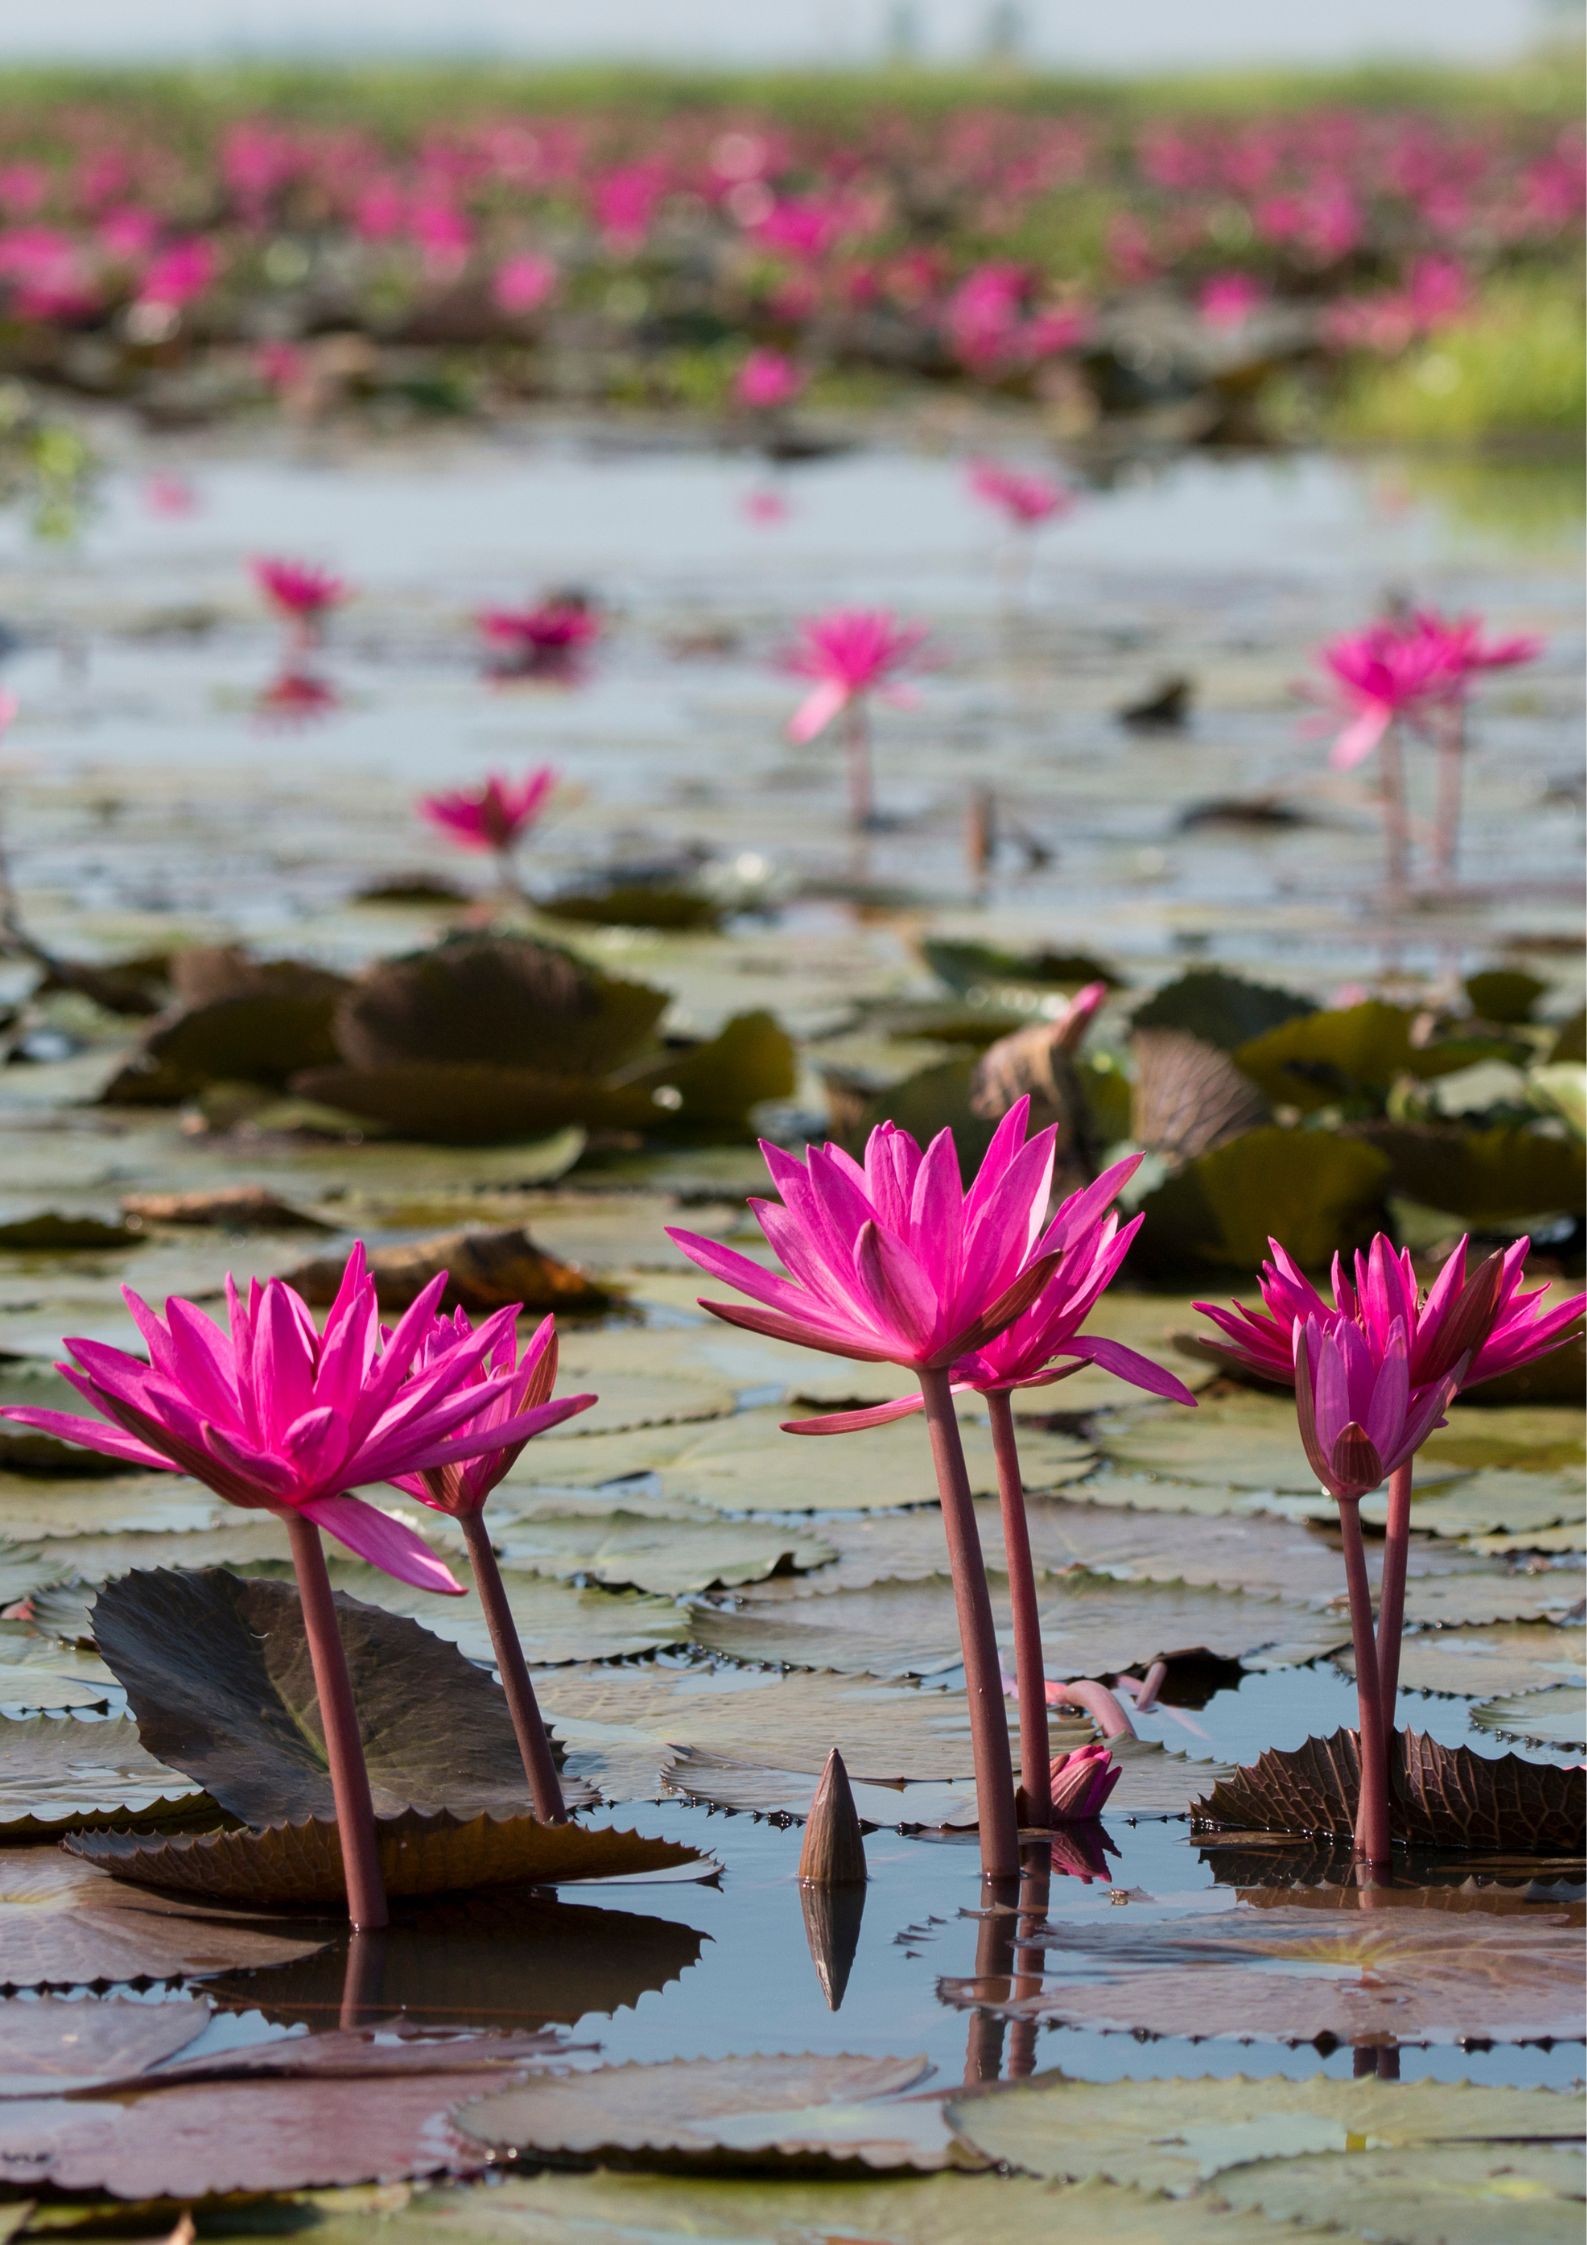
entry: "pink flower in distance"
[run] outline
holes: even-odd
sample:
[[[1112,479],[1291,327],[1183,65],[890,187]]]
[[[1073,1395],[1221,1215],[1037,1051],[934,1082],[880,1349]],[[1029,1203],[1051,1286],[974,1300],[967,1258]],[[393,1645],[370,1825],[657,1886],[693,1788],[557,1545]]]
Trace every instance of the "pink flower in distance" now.
[[[1236,1303],[1227,1308],[1199,1302],[1193,1306],[1218,1326],[1230,1357],[1247,1369],[1278,1384],[1293,1384],[1296,1332],[1308,1321],[1356,1323],[1374,1346],[1382,1347],[1396,1321],[1403,1324],[1410,1340],[1410,1375],[1414,1385],[1441,1375],[1463,1356],[1467,1360],[1460,1384],[1463,1390],[1518,1368],[1564,1344],[1587,1311],[1587,1293],[1543,1309],[1547,1286],[1522,1291],[1524,1267],[1531,1243],[1525,1236],[1511,1243],[1485,1278],[1486,1265],[1468,1279],[1466,1239],[1457,1244],[1424,1296],[1419,1290],[1411,1257],[1379,1233],[1366,1254],[1356,1254],[1352,1275],[1336,1255],[1331,1274],[1333,1301],[1322,1296],[1277,1241],[1269,1240],[1273,1261],[1264,1264],[1259,1282],[1264,1308],[1259,1313]]]
[[[729,1323],[842,1357],[926,1369],[942,1368],[989,1341],[1028,1307],[1054,1266],[1039,1248],[1055,1153],[1052,1127],[1024,1142],[1029,1100],[1022,1100],[1002,1120],[969,1191],[962,1184],[952,1132],[944,1129],[924,1152],[910,1134],[886,1122],[871,1132],[862,1165],[837,1145],[809,1146],[804,1161],[764,1141],[761,1149],[782,1202],[750,1200],[749,1207],[789,1275],[782,1275],[717,1242],[671,1227],[667,1235],[707,1274],[750,1298],[748,1306],[701,1299],[701,1306]]]
[[[552,599],[521,609],[495,609],[482,612],[477,619],[478,630],[498,660],[501,674],[510,677],[547,677],[569,682],[576,677],[584,651],[600,636],[600,617],[579,599]]]
[[[1017,472],[992,461],[974,461],[969,472],[969,485],[974,496],[998,510],[1013,526],[1028,529],[1073,510],[1074,497],[1061,483],[1040,474]]]
[[[1251,276],[1237,270],[1210,276],[1198,293],[1197,304],[1201,318],[1207,326],[1220,329],[1236,328],[1243,325],[1266,300],[1266,290]]]
[[[1398,718],[1418,714],[1448,692],[1450,681],[1441,644],[1426,634],[1405,634],[1391,625],[1379,624],[1362,633],[1341,637],[1322,648],[1320,657],[1348,721],[1334,742],[1329,761],[1334,770],[1350,770],[1371,754]]]
[[[537,768],[520,783],[492,774],[476,792],[460,791],[421,798],[419,806],[425,817],[464,847],[505,853],[539,820],[559,777],[552,766]]]
[[[553,294],[558,278],[558,268],[550,258],[533,253],[521,253],[503,261],[497,268],[492,283],[492,297],[498,308],[510,316],[524,316],[537,310]]]
[[[1345,1319],[1327,1325],[1315,1316],[1295,1330],[1295,1378],[1297,1414],[1303,1447],[1320,1484],[1341,1503],[1354,1502],[1375,1490],[1414,1454],[1440,1424],[1466,1367],[1463,1358],[1450,1373],[1420,1386],[1411,1384],[1409,1338],[1403,1320],[1395,1320],[1381,1347],[1375,1348],[1358,1326]]]
[[[1433,610],[1417,610],[1410,632],[1437,650],[1440,666],[1453,689],[1462,691],[1472,678],[1490,670],[1514,667],[1533,661],[1542,653],[1546,642],[1539,636],[1520,634],[1485,639],[1482,619],[1474,617],[1446,619]]]
[[[288,560],[260,557],[250,563],[255,582],[270,604],[281,614],[299,622],[315,623],[348,598],[348,587],[342,579],[318,567]]]
[[[803,389],[806,377],[785,354],[759,347],[750,352],[738,370],[734,383],[734,397],[740,405],[754,411],[773,411],[791,402]]]
[[[355,1245],[321,1333],[303,1299],[284,1280],[252,1281],[245,1298],[228,1278],[229,1327],[219,1327],[186,1299],[168,1299],[163,1320],[129,1289],[123,1292],[151,1361],[84,1338],[65,1341],[74,1362],[57,1368],[99,1415],[97,1419],[30,1407],[5,1407],[5,1417],[135,1466],[187,1473],[233,1505],[305,1516],[382,1570],[421,1589],[460,1592],[450,1572],[411,1530],[349,1491],[406,1475],[442,1470],[528,1439],[543,1423],[535,1413],[498,1414],[493,1406],[516,1388],[514,1372],[477,1373],[512,1330],[516,1309],[501,1310],[441,1354],[425,1350],[447,1277],[433,1278],[389,1335],[382,1334],[375,1286]]]
[[[758,489],[747,494],[742,503],[742,511],[749,521],[759,526],[771,526],[786,520],[791,512],[788,501],[777,491],[765,489]]]
[[[955,1357],[951,1375],[954,1392],[991,1392],[1051,1384],[1091,1363],[1148,1392],[1194,1408],[1196,1400],[1182,1382],[1138,1352],[1109,1338],[1082,1333],[1081,1327],[1121,1265],[1143,1220],[1139,1215],[1123,1226],[1110,1204],[1144,1158],[1138,1154],[1115,1165],[1092,1184],[1064,1200],[1033,1249],[1037,1258],[1057,1258],[1050,1276],[1027,1308],[994,1336]],[[842,1434],[886,1423],[923,1408],[919,1394],[865,1408],[787,1424],[784,1431],[810,1435]]]
[[[873,692],[898,707],[914,706],[913,691],[895,682],[896,674],[927,639],[926,627],[902,623],[889,611],[840,610],[801,623],[799,641],[784,663],[790,673],[816,682],[787,725],[788,739],[802,745],[817,737],[852,701]]]
[[[437,1317],[414,1358],[416,1375],[427,1371],[461,1348],[470,1351],[465,1383],[477,1389],[490,1385],[498,1390],[480,1409],[475,1429],[512,1425],[516,1430],[510,1442],[462,1461],[392,1477],[395,1486],[435,1509],[454,1517],[481,1512],[491,1491],[503,1479],[529,1440],[592,1406],[598,1399],[593,1393],[553,1398],[558,1351],[554,1317],[546,1316],[519,1357],[515,1321],[508,1324],[487,1363],[470,1350],[474,1330],[466,1313],[459,1309],[452,1318]]]
[[[1080,1822],[1097,1818],[1123,1774],[1121,1766],[1113,1762],[1108,1745],[1099,1741],[1053,1758],[1050,1767],[1053,1813],[1060,1822]]]
[[[179,310],[203,295],[210,288],[218,270],[218,255],[212,244],[199,238],[173,243],[156,254],[145,272],[138,293],[138,302]]]

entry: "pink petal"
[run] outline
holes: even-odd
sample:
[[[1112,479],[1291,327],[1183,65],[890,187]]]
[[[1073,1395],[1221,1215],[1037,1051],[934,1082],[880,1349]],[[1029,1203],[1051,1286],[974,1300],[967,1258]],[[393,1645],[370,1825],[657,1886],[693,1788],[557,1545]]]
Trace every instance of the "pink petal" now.
[[[296,1508],[304,1516],[380,1570],[418,1589],[459,1596],[466,1594],[449,1569],[412,1530],[361,1498],[346,1494],[313,1500]]]
[[[894,1421],[923,1409],[924,1399],[918,1393],[874,1406],[781,1424],[781,1431],[796,1435],[815,1436],[835,1435],[864,1430]]]

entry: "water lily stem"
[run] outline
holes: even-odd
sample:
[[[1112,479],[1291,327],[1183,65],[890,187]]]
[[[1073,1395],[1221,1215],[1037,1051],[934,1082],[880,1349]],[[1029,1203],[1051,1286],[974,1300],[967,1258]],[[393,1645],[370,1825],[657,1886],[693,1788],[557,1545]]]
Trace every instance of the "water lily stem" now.
[[[567,1812],[555,1761],[495,1555],[481,1512],[459,1515],[477,1590],[486,1618],[502,1686],[505,1693],[536,1817],[544,1823],[566,1822]]]
[[[1391,1751],[1395,1728],[1398,1673],[1404,1622],[1412,1495],[1413,1461],[1408,1460],[1391,1475],[1388,1486],[1387,1528],[1383,1558],[1377,1634],[1379,1677],[1385,1745]]]
[[[1006,1391],[991,1391],[987,1397],[996,1466],[1012,1614],[1020,1733],[1021,1821],[1032,1828],[1049,1829],[1052,1822],[1049,1737],[1041,1625],[1011,1399]]]
[[[1457,866],[1461,821],[1465,755],[1465,717],[1463,707],[1457,702],[1441,713],[1437,752],[1437,803],[1435,815],[1435,873],[1441,885],[1452,884]]]
[[[873,823],[874,801],[868,716],[863,701],[857,698],[850,703],[844,716],[844,738],[848,783],[851,827],[858,832],[865,832]]]
[[[1408,830],[1403,759],[1398,726],[1392,723],[1383,736],[1381,747],[1381,781],[1386,853],[1386,888],[1390,903],[1402,903],[1406,889],[1408,870]]]
[[[1017,1827],[1005,1702],[989,1587],[983,1561],[967,1469],[946,1369],[921,1369],[919,1375],[939,1492],[955,1599],[968,1696],[983,1875],[990,1880],[1016,1878],[1019,1865]]]
[[[1099,1681],[1091,1679],[1073,1679],[1047,1687],[1047,1696],[1051,1704],[1076,1706],[1091,1715],[1104,1739],[1138,1735],[1130,1715],[1115,1693]]]
[[[290,1511],[285,1517],[326,1746],[350,1921],[357,1931],[384,1928],[388,1918],[371,1793],[349,1673],[319,1531],[311,1521]]]
[[[1360,1526],[1359,1501],[1340,1500],[1339,1509],[1347,1579],[1358,1702],[1360,1789],[1356,1830],[1356,1853],[1374,1871],[1387,1868],[1392,1857],[1387,1754],[1369,1581]]]

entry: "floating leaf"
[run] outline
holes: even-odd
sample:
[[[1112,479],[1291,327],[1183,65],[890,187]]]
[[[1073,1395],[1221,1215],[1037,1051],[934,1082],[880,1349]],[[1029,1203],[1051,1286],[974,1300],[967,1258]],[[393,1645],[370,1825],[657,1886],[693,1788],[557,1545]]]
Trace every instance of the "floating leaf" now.
[[[1350,1007],[1306,1012],[1254,1035],[1234,1048],[1234,1061],[1273,1101],[1309,1112],[1346,1102],[1381,1102],[1399,1078],[1434,1079],[1490,1057],[1511,1058],[1517,1048],[1503,1038],[1452,1037],[1426,1042],[1419,1037],[1421,1016],[1413,1009],[1370,998]]]
[[[968,992],[1003,986],[1029,986],[1049,998],[1053,992],[1069,994],[1089,983],[1100,981],[1115,989],[1125,985],[1120,972],[1092,954],[1059,952],[1044,948],[1019,952],[977,942],[928,937],[918,945],[922,959],[939,980],[955,991]]]
[[[686,1922],[582,1903],[516,1887],[478,1890],[458,1899],[434,1898],[387,1929],[380,1944],[378,2000],[381,2013],[433,2029],[541,2027],[625,2009],[671,1984],[699,1960],[705,1937]],[[279,2024],[316,2026],[338,2015],[344,1999],[350,1937],[344,1925],[338,1940],[297,1961],[215,1979],[206,1988],[215,2001]]]
[[[1179,1030],[1138,1028],[1130,1041],[1134,1064],[1130,1133],[1138,1144],[1178,1161],[1191,1160],[1270,1121],[1267,1099],[1218,1047]]]
[[[1471,2140],[1572,2138],[1580,2128],[1573,2098],[1548,2090],[1427,2081],[1388,2084],[1369,2079],[1247,2077],[1090,2082],[1054,2073],[984,2091],[954,2094],[947,2109],[956,2132],[988,2158],[1054,2180],[1106,2179],[1179,2195],[1255,2157],[1286,2165],[1298,2155],[1349,2151],[1352,2160],[1385,2146],[1442,2147]],[[1353,2166],[1341,2169],[1338,2189],[1312,2197],[1307,2210],[1348,2200],[1354,2224]]]
[[[1539,1000],[1548,995],[1548,984],[1525,970],[1501,967],[1479,970],[1465,977],[1463,988],[1475,1014],[1484,1020],[1505,1024],[1521,1024],[1530,1020]]]
[[[140,2075],[172,2058],[204,2031],[214,2014],[207,2000],[175,1996],[159,2003],[138,2002],[122,1997],[104,1997],[91,2001],[46,1995],[24,2003],[7,2003],[0,2029],[0,2098],[64,2093]]]
[[[1583,2219],[1581,2153],[1575,2146],[1508,2142],[1483,2144],[1440,2144],[1430,2156],[1416,2151],[1361,2149],[1269,2162],[1254,2148],[1254,2163],[1221,2173],[1218,2194],[1248,2217],[1259,2212],[1280,2223],[1314,2213],[1319,2206],[1342,2206],[1354,2233],[1374,2239],[1392,2238],[1396,2245],[1491,2245],[1499,2237],[1509,2245],[1576,2245]]]
[[[1216,968],[1196,968],[1163,987],[1134,1012],[1134,1029],[1164,1029],[1184,1032],[1229,1053],[1258,1035],[1292,1020],[1301,1020],[1317,1011],[1312,1002],[1295,993],[1245,979]]]
[[[367,1259],[383,1308],[397,1311],[410,1305],[440,1270],[449,1273],[449,1283],[441,1305],[446,1311],[461,1308],[478,1317],[515,1302],[534,1314],[550,1311],[597,1311],[610,1305],[614,1294],[587,1274],[543,1252],[522,1226],[493,1230],[468,1229],[373,1251]],[[286,1276],[311,1305],[327,1306],[335,1299],[345,1265],[345,1256],[333,1256],[306,1263]]]
[[[1325,2036],[1346,2043],[1448,2044],[1479,2038],[1524,2042],[1578,2034],[1580,1929],[1571,1913],[1534,1906],[1509,1914],[1424,1908],[1388,1889],[1375,1907],[1358,1907],[1360,1896],[1341,1889],[1343,1906],[1325,1912],[1287,1902],[1211,1915],[1204,1911],[1139,1925],[1069,1923],[1037,1939],[1059,1951],[1064,1979],[1023,1998],[1007,1996],[1008,1981],[946,1980],[938,1985],[944,1999],[962,2006],[988,2006],[1003,2014],[1135,2034],[1312,2042]]]
[[[539,1823],[527,1815],[460,1818],[444,1811],[428,1814],[407,1810],[377,1819],[380,1862],[387,1893],[396,1897],[467,1892],[485,1886],[556,1884],[566,1880],[608,1880],[676,1870],[701,1879],[715,1875],[715,1865],[686,1846],[625,1831]],[[320,1817],[250,1829],[146,1839],[131,1833],[84,1833],[65,1843],[72,1851],[124,1881],[247,1909],[337,1907],[346,1897],[340,1842],[334,1818]]]
[[[0,1840],[53,1836],[69,1827],[79,1829],[132,1821],[160,1824],[196,1817],[215,1822],[219,1810],[196,1785],[155,1760],[140,1744],[136,1724],[124,1717],[94,1723],[48,1715],[0,1723]]]
[[[123,1213],[133,1225],[216,1228],[224,1231],[319,1232],[335,1228],[322,1219],[290,1205],[264,1186],[240,1184],[196,1190],[133,1193],[122,1197]]]
[[[1417,1847],[1477,1850],[1499,1855],[1560,1855],[1578,1848],[1587,1818],[1587,1771],[1531,1762],[1510,1754],[1494,1759],[1405,1730],[1398,1733],[1391,1768],[1391,1820],[1395,1837]],[[1342,1728],[1327,1740],[1312,1738],[1296,1751],[1266,1750],[1255,1764],[1218,1783],[1191,1808],[1194,1827],[1350,1836],[1354,1829],[1360,1792],[1359,1742],[1356,1733]]]
[[[1538,1691],[1496,1697],[1471,1709],[1472,1723],[1481,1729],[1553,1745],[1587,1751],[1587,1689],[1579,1685],[1557,1685]]]
[[[704,1514],[684,1517],[605,1509],[584,1514],[538,1511],[492,1527],[493,1537],[508,1565],[562,1578],[587,1577],[610,1588],[627,1586],[673,1596],[747,1583],[821,1565],[836,1556],[833,1545],[809,1531],[753,1522],[726,1522]]]
[[[1383,1195],[1391,1171],[1388,1157],[1360,1139],[1312,1130],[1266,1126],[1247,1131],[1198,1156],[1142,1197],[1146,1217],[1135,1260],[1145,1272],[1222,1267],[1248,1273],[1263,1261],[1269,1237],[1279,1237],[1304,1267],[1326,1262],[1333,1251],[1365,1243],[1383,1219]]]
[[[174,970],[181,1007],[153,1022],[138,1049],[107,1085],[102,1097],[106,1104],[173,1104],[220,1080],[282,1087],[294,1073],[329,1063],[336,1054],[330,1026],[337,1003],[347,986],[343,976],[297,961],[250,961],[236,951],[185,954]]]
[[[1505,1122],[1490,1124],[1381,1122],[1362,1127],[1358,1138],[1382,1154],[1392,1165],[1391,1187],[1399,1194],[1475,1224],[1492,1225],[1583,1209],[1583,1162],[1580,1141],[1550,1124]]]
[[[296,1079],[294,1088],[309,1101],[383,1126],[400,1137],[447,1146],[481,1146],[542,1139],[576,1124],[595,1129],[640,1131],[666,1118],[666,1111],[650,1092],[606,1085],[590,1077],[479,1062],[410,1060],[373,1068],[330,1065],[309,1069]]]
[[[0,1988],[64,1987],[181,1979],[228,1970],[278,1964],[310,1954],[333,1928],[321,1933],[149,1897],[58,1851],[34,1846],[0,1850]]]
[[[458,2115],[461,2126],[496,2149],[617,2166],[663,2157],[714,2166],[836,2163],[881,2170],[936,2170],[951,2164],[951,2139],[936,2100],[888,2101],[916,2084],[927,2069],[925,2059],[752,2053],[723,2059],[701,2058],[616,2066],[535,2082],[470,2104]]]
[[[258,1825],[333,1814],[333,1797],[307,1641],[296,1591],[282,1583],[212,1569],[188,1573],[161,1570],[124,1576],[99,1594],[92,1617],[100,1650],[126,1689],[143,1743],[153,1756],[202,1784],[230,1814]],[[525,1780],[506,1701],[498,1686],[455,1649],[409,1620],[338,1595],[337,1606],[377,1813],[448,1807],[461,1815],[520,1810],[525,1799]]]
[[[645,928],[676,932],[695,932],[719,928],[725,912],[720,899],[674,880],[618,876],[565,889],[539,901],[538,909],[545,917],[577,924]]]
[[[1262,1655],[1265,1666],[1311,1660],[1349,1633],[1345,1622],[1235,1592],[1173,1584],[1123,1584],[1101,1576],[1074,1574],[1040,1584],[1040,1614],[1048,1673],[1064,1677],[1110,1674],[1189,1653],[1243,1661]],[[961,1657],[951,1584],[946,1576],[919,1582],[881,1582],[868,1589],[775,1600],[765,1594],[737,1611],[698,1607],[692,1635],[703,1647],[741,1659],[883,1676],[930,1676],[957,1667]]]
[[[140,1234],[125,1225],[90,1215],[46,1210],[0,1222],[0,1251],[20,1254],[106,1250],[139,1244]]]
[[[1579,1686],[1584,1678],[1581,1641],[1578,1632],[1551,1626],[1520,1624],[1493,1628],[1479,1635],[1453,1631],[1407,1636],[1401,1648],[1400,1686],[1403,1690],[1442,1693],[1485,1699],[1497,1694],[1539,1691],[1562,1682]],[[1348,1656],[1340,1654],[1340,1665],[1349,1668]]]

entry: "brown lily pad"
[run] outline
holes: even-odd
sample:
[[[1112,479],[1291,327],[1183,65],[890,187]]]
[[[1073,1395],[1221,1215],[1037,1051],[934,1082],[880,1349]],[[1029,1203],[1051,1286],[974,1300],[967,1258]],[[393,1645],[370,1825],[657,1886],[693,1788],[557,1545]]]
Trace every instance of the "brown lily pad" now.
[[[59,1987],[184,1979],[224,1971],[279,1964],[310,1954],[329,1934],[190,1904],[162,1901],[109,1878],[104,1873],[57,1850],[33,1846],[0,1850],[0,1989]]]
[[[8,2002],[0,2019],[0,2099],[73,2091],[138,2075],[170,2059],[203,2032],[214,2013],[202,1998],[174,1997],[156,2004],[109,1996],[90,2001],[46,1995],[27,2002]]]
[[[68,1829],[100,1828],[129,1821],[165,1825],[173,1821],[217,1821],[219,1809],[195,1784],[156,1761],[141,1745],[136,1725],[124,1716],[94,1723],[39,1714],[29,1719],[0,1722],[0,1839],[52,1837]]]
[[[241,1184],[194,1190],[125,1194],[120,1205],[132,1226],[215,1228],[224,1231],[327,1231],[335,1228],[319,1218],[292,1206],[264,1186]]]
[[[1587,1771],[1527,1761],[1511,1753],[1495,1759],[1408,1731],[1398,1733],[1391,1771],[1391,1814],[1396,1838],[1414,1847],[1467,1849],[1505,1855],[1561,1855],[1579,1849],[1587,1822]],[[1297,1751],[1266,1751],[1253,1766],[1235,1772],[1192,1805],[1192,1819],[1197,1829],[1260,1830],[1346,1837],[1353,1831],[1360,1783],[1358,1734],[1343,1728],[1327,1740],[1311,1739]]]
[[[144,1747],[161,1763],[202,1784],[228,1813],[259,1826],[333,1815],[334,1805],[307,1640],[297,1596],[289,1584],[212,1569],[187,1572],[161,1569],[124,1575],[100,1592],[92,1611],[98,1650],[126,1689]],[[452,1646],[407,1618],[336,1594],[377,1815],[414,1808],[512,1816],[526,1804],[527,1786],[505,1697],[492,1679]],[[592,1798],[588,1788],[573,1783],[570,1806]]]
[[[466,1229],[374,1251],[367,1259],[384,1307],[395,1310],[407,1307],[442,1269],[450,1279],[441,1307],[481,1315],[515,1302],[531,1313],[602,1310],[614,1301],[613,1289],[539,1248],[522,1226],[492,1230]],[[323,1307],[335,1300],[346,1257],[330,1256],[305,1263],[287,1276],[310,1304]]]
[[[704,1879],[715,1875],[716,1865],[684,1845],[627,1831],[539,1823],[530,1816],[460,1818],[442,1811],[428,1816],[411,1810],[377,1820],[381,1867],[388,1894],[398,1897],[467,1892],[481,1886],[558,1884],[566,1880],[608,1880],[671,1872]],[[135,1884],[250,1909],[335,1908],[346,1894],[339,1837],[334,1819],[323,1816],[252,1829],[151,1839],[130,1833],[83,1833],[64,1843],[76,1854]]]

